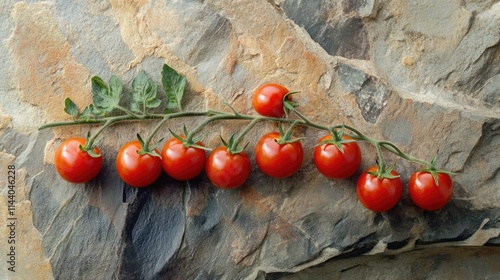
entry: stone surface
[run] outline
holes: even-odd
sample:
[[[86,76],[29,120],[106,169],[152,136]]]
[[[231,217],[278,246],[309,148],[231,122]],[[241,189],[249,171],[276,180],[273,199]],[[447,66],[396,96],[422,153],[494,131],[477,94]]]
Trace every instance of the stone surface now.
[[[363,256],[350,259],[336,259],[325,263],[317,267],[304,270],[298,273],[289,275],[279,274],[270,275],[267,279],[299,280],[304,279],[313,280],[318,279],[367,279],[371,278],[378,279],[488,279],[500,279],[500,272],[497,266],[500,261],[500,249],[489,247],[451,248],[439,248],[421,249],[396,255]]]
[[[338,73],[342,89],[347,92],[351,92],[355,97],[356,102],[364,119],[371,123],[376,123],[376,122],[384,107],[386,106],[390,91],[384,84],[379,82],[375,77],[368,75],[359,69],[355,69],[345,64],[339,64]]]
[[[9,248],[7,166],[16,165],[16,273],[9,272],[5,265],[0,266],[0,279],[304,279],[328,273],[338,278],[376,275],[386,279],[389,272],[396,279],[408,278],[420,263],[422,277],[439,278],[449,272],[450,262],[458,269],[469,267],[470,278],[497,279],[498,247],[500,243],[500,37],[500,3],[496,1],[334,1],[277,0],[273,1],[93,1],[11,1],[0,2],[0,55],[2,59],[0,87],[0,180],[1,262],[5,264]],[[429,160],[437,153],[437,166],[455,172],[453,198],[445,208],[434,212],[422,211],[411,202],[406,188],[401,201],[387,213],[373,213],[362,206],[355,194],[356,176],[375,163],[376,150],[367,143],[360,143],[364,160],[356,175],[346,180],[327,180],[317,172],[312,161],[312,149],[323,132],[310,128],[297,129],[297,136],[304,137],[305,159],[300,171],[288,179],[272,179],[260,173],[254,163],[252,174],[244,186],[235,190],[218,190],[202,175],[189,182],[176,182],[164,175],[148,189],[134,189],[124,185],[115,172],[114,159],[120,146],[134,138],[137,131],[145,136],[155,126],[154,122],[118,124],[108,129],[101,145],[105,160],[102,172],[90,183],[74,185],[63,181],[55,172],[53,158],[56,147],[69,136],[84,136],[88,130],[97,131],[97,126],[76,126],[38,131],[40,124],[69,119],[62,109],[66,96],[82,107],[91,102],[90,78],[97,74],[107,81],[113,73],[122,78],[127,93],[138,70],[145,70],[158,85],[161,80],[161,66],[166,63],[187,77],[188,85],[184,107],[190,110],[225,109],[224,101],[243,113],[254,114],[250,102],[253,91],[264,82],[278,82],[295,91],[301,112],[319,124],[351,124],[374,138],[391,141],[414,156]],[[243,127],[241,121],[212,124],[207,130],[206,146],[219,146],[219,133],[226,137]],[[418,166],[387,154],[388,161],[395,163],[405,185]],[[254,145],[263,132],[276,129],[275,124],[261,124],[246,136],[250,144],[247,151],[252,157]],[[201,119],[174,120],[159,133],[169,138],[168,127],[179,132],[184,122],[192,129]]]
[[[336,56],[336,55],[352,59],[370,59],[370,46],[367,30],[361,16],[365,16],[370,15],[373,8],[373,1],[369,1],[362,3],[358,1],[318,1],[296,0],[286,0],[279,3],[287,17],[306,30],[313,40],[320,44],[323,49],[330,54]]]

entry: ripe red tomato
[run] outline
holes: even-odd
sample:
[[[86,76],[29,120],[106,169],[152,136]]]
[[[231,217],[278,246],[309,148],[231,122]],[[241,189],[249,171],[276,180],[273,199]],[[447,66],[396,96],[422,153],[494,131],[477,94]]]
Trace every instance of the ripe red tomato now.
[[[70,138],[63,142],[56,151],[55,156],[55,166],[58,173],[65,180],[72,183],[83,183],[88,181],[95,177],[99,172],[102,166],[103,161],[102,156],[94,158],[80,149],[80,145],[84,146],[87,141],[83,138]],[[92,150],[96,154],[100,154],[100,150],[96,147]]]
[[[181,141],[174,137],[173,137],[164,144],[161,155],[162,157],[162,165],[165,172],[173,178],[180,181],[184,181],[192,179],[200,174],[205,166],[206,156],[205,150],[192,147],[186,148]],[[202,142],[198,142],[197,145],[202,146]]]
[[[133,187],[145,187],[151,184],[158,179],[161,173],[161,160],[159,157],[147,154],[142,155],[137,152],[141,150],[141,144],[137,140],[126,143],[119,151],[116,160],[116,168],[120,177],[124,182]]]
[[[283,178],[288,177],[297,172],[300,167],[303,160],[303,151],[302,144],[298,141],[290,143],[280,144],[277,142],[280,138],[279,132],[272,132],[263,136],[257,143],[255,151],[255,157],[257,165],[262,172],[274,178]]]
[[[326,143],[315,147],[314,152],[314,162],[318,170],[326,177],[332,179],[344,179],[354,174],[360,166],[362,157],[359,145],[355,142],[350,142],[348,143],[342,143],[342,152],[333,144]],[[332,135],[326,135],[320,139],[318,143],[332,139]],[[344,135],[342,139],[351,140],[352,138]]]
[[[287,88],[281,85],[277,84],[269,83],[271,84],[265,84],[259,87],[255,92],[253,96],[252,103],[254,109],[261,115],[269,117],[275,117],[280,118],[286,115],[283,106],[283,99],[289,91]],[[286,98],[290,101],[293,99],[290,95]]]
[[[396,205],[402,196],[402,181],[400,177],[394,178],[380,178],[366,172],[378,172],[378,166],[372,166],[360,175],[357,184],[357,194],[358,198],[365,207],[376,212],[381,212],[388,211]],[[394,176],[399,176],[396,171],[393,170],[389,173]]]
[[[438,185],[436,185],[434,178],[430,172],[421,171],[423,172],[414,172],[410,178],[409,183],[409,193],[412,200],[419,207],[426,210],[436,210],[441,208],[447,204],[452,195],[453,187],[453,183],[450,176],[444,173],[438,173]]]
[[[208,179],[216,186],[220,188],[229,189],[239,187],[246,181],[250,174],[251,170],[251,163],[248,155],[244,152],[233,154],[230,153],[226,147],[222,146],[217,148],[211,152],[207,159],[205,168]]]

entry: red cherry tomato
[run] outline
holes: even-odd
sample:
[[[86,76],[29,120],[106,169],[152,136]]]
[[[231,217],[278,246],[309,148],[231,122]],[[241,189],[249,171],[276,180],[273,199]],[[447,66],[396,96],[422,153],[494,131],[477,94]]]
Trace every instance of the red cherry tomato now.
[[[205,166],[206,156],[205,150],[192,147],[186,148],[181,141],[174,137],[173,137],[164,144],[161,155],[162,157],[162,165],[165,172],[174,179],[181,181],[191,180],[200,174]],[[202,146],[202,142],[198,142],[197,145]]]
[[[361,203],[367,208],[376,212],[381,212],[388,211],[396,205],[402,196],[402,183],[401,178],[385,178],[381,179],[374,175],[367,173],[368,172],[378,172],[378,166],[371,166],[369,169],[362,173],[357,182],[357,196]],[[389,173],[394,176],[398,176],[397,172],[393,170]]]
[[[314,162],[318,170],[326,177],[332,179],[344,179],[354,174],[360,166],[362,157],[359,145],[355,142],[351,142],[347,143],[342,143],[342,153],[334,144],[323,144],[314,148]],[[332,135],[326,135],[320,139],[318,143],[332,139]],[[353,139],[344,135],[343,139]]]
[[[444,173],[438,173],[438,185],[436,185],[434,178],[430,172],[426,172],[414,172],[410,178],[409,183],[409,193],[412,200],[419,207],[426,210],[436,210],[441,208],[448,203],[452,195],[453,187],[453,183],[449,175]]]
[[[83,138],[70,138],[61,144],[56,151],[55,156],[55,166],[58,173],[65,180],[72,183],[83,183],[88,181],[95,177],[99,172],[102,166],[103,161],[102,156],[94,158],[80,149],[80,145],[84,146],[87,141]],[[93,151],[96,154],[100,154],[100,151],[96,146]]]
[[[132,141],[125,144],[119,151],[116,160],[116,168],[120,177],[124,182],[133,187],[144,187],[149,185],[158,179],[161,173],[161,160],[159,157],[147,154],[142,155],[137,152],[141,150],[141,147],[139,141]]]
[[[280,138],[279,132],[272,132],[263,136],[257,143],[255,151],[255,157],[257,165],[262,172],[274,178],[283,178],[288,177],[297,172],[299,169],[303,160],[303,151],[302,144],[298,141],[290,143],[280,144],[277,142]]]
[[[244,152],[233,154],[229,153],[226,147],[218,147],[209,154],[205,168],[208,179],[217,187],[227,189],[239,187],[246,181],[250,174],[251,170],[251,163],[248,155]]]
[[[252,103],[254,109],[261,115],[269,117],[275,117],[280,118],[285,116],[285,112],[283,108],[283,99],[289,91],[287,88],[281,85],[272,83],[270,84],[265,84],[259,87],[255,92],[253,96]],[[293,98],[289,96],[287,98],[290,102]]]

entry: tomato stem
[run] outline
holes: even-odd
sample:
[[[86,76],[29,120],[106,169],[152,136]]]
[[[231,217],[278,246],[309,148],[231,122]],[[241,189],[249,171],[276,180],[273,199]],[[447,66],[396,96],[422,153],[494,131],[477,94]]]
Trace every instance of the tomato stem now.
[[[123,111],[124,112],[128,115],[135,118],[140,119],[145,117],[145,114],[141,115],[143,116],[139,115],[135,114],[135,113],[128,109],[122,106],[118,105],[117,104],[116,108]]]
[[[344,125],[346,129],[347,129],[355,133],[357,135],[347,135],[356,140],[366,141],[370,143],[375,146],[378,145],[382,148],[408,161],[419,164],[425,166],[429,168],[433,168],[433,163],[412,156],[403,152],[393,143],[386,141],[380,141],[373,138],[367,136],[363,134],[356,129],[348,125]],[[340,127],[339,125],[335,127]]]
[[[94,146],[94,142],[97,138],[105,129],[113,124],[114,124],[113,119],[108,119],[108,121],[102,126],[99,129],[95,134],[89,137],[88,138],[86,143],[85,144],[85,149],[86,151],[93,150]]]
[[[403,152],[393,143],[386,141],[380,141],[370,137],[362,133],[355,128],[344,123],[340,125],[336,125],[328,127],[311,121],[294,107],[288,104],[287,108],[300,118],[283,118],[248,115],[238,113],[235,109],[228,105],[232,112],[214,110],[198,111],[183,111],[179,112],[162,114],[158,113],[153,113],[145,115],[138,115],[125,108],[119,108],[127,114],[93,119],[76,119],[72,121],[50,123],[41,126],[39,130],[56,127],[73,125],[94,124],[103,124],[95,134],[88,138],[85,149],[89,149],[93,146],[96,139],[105,129],[114,124],[119,122],[136,121],[144,121],[161,120],[146,139],[144,148],[149,147],[153,138],[166,123],[171,119],[189,117],[209,117],[197,126],[186,136],[185,143],[192,143],[195,136],[205,128],[205,126],[212,122],[222,120],[247,120],[252,122],[242,131],[234,141],[235,147],[239,144],[247,133],[259,122],[265,121],[287,123],[291,124],[291,127],[296,125],[306,126],[326,131],[330,133],[335,133],[337,129],[342,129],[350,131],[352,133],[343,133],[357,141],[365,141],[376,147],[379,161],[379,172],[383,172],[386,167],[382,150],[386,150],[408,161],[422,165],[431,170],[435,170],[433,163],[412,156]],[[292,132],[290,127],[287,132]]]
[[[377,165],[378,165],[377,177],[382,178],[383,178],[383,174],[385,173],[386,169],[386,165],[385,161],[381,147],[380,142],[370,142],[370,143],[374,144],[377,151],[378,157]]]
[[[205,128],[205,126],[212,122],[219,120],[228,119],[237,119],[241,116],[235,114],[235,115],[230,114],[226,113],[221,113],[223,114],[217,114],[213,116],[210,117],[203,122],[196,126],[193,131],[191,131],[187,136],[186,134],[186,139],[184,143],[189,146],[194,143],[193,139],[195,135]]]
[[[262,119],[264,118],[257,117],[253,119],[245,128],[235,139],[233,143],[234,144],[229,147],[228,148],[228,152],[232,154],[240,152],[240,149],[238,149],[239,144],[240,144],[244,137],[255,125],[257,123],[264,120]]]
[[[417,163],[425,166],[429,168],[433,168],[432,163],[433,162],[428,162],[411,156],[403,152],[394,144],[390,142],[384,141],[379,141],[380,145],[387,150],[399,156],[400,157],[405,159],[411,162]]]

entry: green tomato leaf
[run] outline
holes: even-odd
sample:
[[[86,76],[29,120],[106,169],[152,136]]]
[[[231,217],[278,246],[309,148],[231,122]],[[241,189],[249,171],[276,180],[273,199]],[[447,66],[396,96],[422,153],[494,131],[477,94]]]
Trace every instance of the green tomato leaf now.
[[[89,105],[85,107],[83,111],[80,115],[79,117],[82,119],[89,120],[93,115],[91,111],[91,110],[90,106],[94,107],[92,106],[94,105]]]
[[[113,75],[110,79],[110,89],[106,84],[100,77],[94,76],[91,81],[92,81],[92,91],[94,104],[97,109],[106,113],[111,111],[118,106],[121,97],[122,91],[122,85],[120,79]]]
[[[131,109],[134,111],[141,112],[145,113],[147,108],[155,108],[159,106],[162,101],[156,98],[158,88],[151,79],[147,75],[142,69],[134,79],[132,83],[133,92],[131,94]]]
[[[149,108],[156,108],[161,104],[161,100],[156,98],[148,100],[146,106]]]
[[[167,99],[167,109],[176,109],[182,112],[182,100],[186,84],[186,79],[168,65],[164,64],[162,72],[162,80],[163,88],[165,92]]]
[[[92,104],[86,106],[83,111],[78,117],[80,119],[89,120],[92,118],[98,117],[103,115],[103,112],[99,110]]]
[[[122,83],[120,79],[117,76],[113,75],[110,78],[109,83],[110,95],[113,96],[114,99],[116,99],[116,105],[117,107],[118,103],[120,100],[123,90]]]
[[[78,116],[79,112],[78,108],[74,102],[69,98],[66,98],[65,101],[65,108],[64,110],[65,112],[73,117],[74,117]]]

